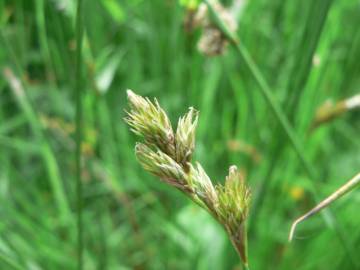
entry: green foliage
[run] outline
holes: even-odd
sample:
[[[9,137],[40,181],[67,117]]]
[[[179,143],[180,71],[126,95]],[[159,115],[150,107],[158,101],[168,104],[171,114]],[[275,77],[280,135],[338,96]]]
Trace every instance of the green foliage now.
[[[190,105],[200,110],[196,139],[196,152],[183,152],[178,158],[200,160],[202,167],[193,165],[189,168],[199,195],[213,191],[195,179],[209,175],[215,184],[224,184],[225,169],[234,163],[252,188],[253,203],[248,216],[249,259],[252,269],[357,269],[360,265],[357,253],[360,241],[358,206],[359,191],[355,190],[331,207],[337,225],[326,224],[321,216],[315,216],[299,226],[292,244],[288,243],[287,236],[293,220],[314,206],[314,190],[318,201],[330,194],[359,171],[360,123],[358,110],[349,111],[309,132],[316,111],[327,100],[340,101],[359,93],[360,13],[357,0],[341,1],[318,0],[314,1],[248,0],[237,20],[239,41],[247,50],[267,84],[283,118],[287,118],[302,152],[316,176],[311,180],[259,89],[259,85],[236,50],[228,45],[224,55],[210,58],[198,52],[197,43],[202,34],[201,29],[188,33],[183,28],[186,8],[177,1],[145,0],[108,1],[84,1],[84,37],[82,66],[84,72],[82,165],[83,200],[84,269],[234,269],[241,264],[221,227],[205,212],[177,191],[157,182],[150,174],[143,172],[134,155],[135,138],[121,119],[126,116],[126,88],[136,89],[140,95],[158,98],[173,124]],[[75,1],[6,1],[1,1],[0,54],[0,245],[0,269],[75,269],[77,252],[75,173],[75,105],[73,93],[75,81]],[[197,113],[193,111],[192,119],[185,117],[186,132],[179,134],[173,129],[173,137],[190,138]],[[159,135],[167,137],[158,126],[164,122],[154,125]],[[184,145],[192,145],[192,140],[182,140]]]
[[[193,10],[197,8],[201,1],[199,0],[178,0],[180,1],[180,5],[181,5],[187,8],[188,9]]]

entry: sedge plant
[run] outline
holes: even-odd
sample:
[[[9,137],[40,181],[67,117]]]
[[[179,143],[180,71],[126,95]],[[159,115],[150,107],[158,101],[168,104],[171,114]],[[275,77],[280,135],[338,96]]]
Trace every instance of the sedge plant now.
[[[195,149],[195,133],[198,121],[199,112],[192,108],[183,116],[179,118],[177,127],[174,131],[167,115],[156,100],[153,102],[128,90],[127,94],[130,107],[125,120],[133,132],[143,138],[143,142],[136,143],[135,152],[138,160],[144,169],[157,177],[163,182],[176,188],[187,195],[190,199],[210,213],[225,229],[245,268],[248,269],[247,241],[246,220],[248,216],[251,195],[249,189],[236,166],[231,166],[224,185],[219,184],[214,185],[199,162],[192,163],[192,156]]]

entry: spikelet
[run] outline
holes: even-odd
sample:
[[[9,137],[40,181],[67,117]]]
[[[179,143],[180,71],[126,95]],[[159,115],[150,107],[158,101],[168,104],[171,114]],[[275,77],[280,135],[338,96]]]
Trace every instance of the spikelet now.
[[[165,153],[173,157],[175,153],[174,134],[170,121],[166,114],[155,99],[152,103],[148,98],[144,98],[136,94],[130,90],[127,90],[128,99],[131,110],[127,114],[125,120],[129,125],[134,133],[143,137],[147,143],[155,146]]]
[[[216,188],[218,196],[219,203],[218,212],[220,218],[225,221],[230,227],[235,229],[241,225],[248,216],[248,210],[251,197],[250,191],[247,187],[244,180],[242,179],[241,175],[236,166],[231,166],[229,169],[229,173],[225,181],[225,185],[218,185]]]
[[[175,135],[169,119],[156,100],[152,103],[148,98],[144,98],[128,90],[128,98],[130,105],[130,109],[125,120],[129,125],[134,133],[144,138],[144,143],[137,143],[135,149],[136,156],[139,162],[145,170],[158,177],[162,181],[182,191],[195,202],[209,212],[219,223],[223,225],[244,264],[247,265],[247,246],[245,222],[248,215],[250,200],[250,192],[236,167],[231,165],[224,185],[214,186],[202,166],[197,162],[195,167],[190,163],[195,147],[195,133],[198,121],[198,112],[192,108],[182,117],[178,120],[178,124]]]

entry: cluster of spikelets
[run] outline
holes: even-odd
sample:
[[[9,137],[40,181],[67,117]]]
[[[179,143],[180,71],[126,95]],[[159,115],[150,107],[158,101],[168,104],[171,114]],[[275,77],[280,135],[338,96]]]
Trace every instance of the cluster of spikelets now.
[[[231,166],[224,185],[213,185],[209,177],[199,163],[194,166],[191,162],[192,155],[195,147],[195,135],[198,119],[198,112],[192,108],[182,117],[179,119],[176,131],[175,133],[169,119],[158,103],[156,99],[152,103],[148,98],[144,98],[128,90],[127,92],[130,108],[125,120],[129,125],[134,133],[144,138],[144,143],[137,143],[135,148],[136,156],[144,169],[157,177],[164,182],[180,190],[189,196],[192,200],[205,209],[220,223],[224,226],[231,240],[245,265],[247,265],[246,245],[246,236],[245,221],[247,217],[250,200],[250,192],[235,165]]]
[[[190,32],[196,28],[202,28],[202,33],[197,45],[199,51],[204,54],[208,56],[215,56],[223,54],[226,50],[228,42],[227,38],[225,36],[222,32],[213,22],[210,18],[210,13],[207,4],[192,0],[184,0],[182,4],[187,7],[187,11],[184,23],[186,30]],[[226,8],[222,5],[220,1],[216,0],[208,0],[208,1],[226,26],[231,32],[236,32],[238,26],[236,21],[235,16],[231,10]]]

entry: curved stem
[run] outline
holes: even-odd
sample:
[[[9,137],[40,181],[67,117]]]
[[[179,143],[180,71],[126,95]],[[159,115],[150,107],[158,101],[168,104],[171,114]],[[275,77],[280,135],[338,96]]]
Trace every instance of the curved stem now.
[[[333,202],[346,194],[355,188],[360,184],[360,173],[358,173],[346,183],[333,193],[325,199],[322,201],[312,209],[294,221],[291,227],[291,229],[289,235],[289,240],[290,242],[293,238],[295,230],[298,224],[303,221],[315,214],[319,212],[324,208],[331,204]]]

